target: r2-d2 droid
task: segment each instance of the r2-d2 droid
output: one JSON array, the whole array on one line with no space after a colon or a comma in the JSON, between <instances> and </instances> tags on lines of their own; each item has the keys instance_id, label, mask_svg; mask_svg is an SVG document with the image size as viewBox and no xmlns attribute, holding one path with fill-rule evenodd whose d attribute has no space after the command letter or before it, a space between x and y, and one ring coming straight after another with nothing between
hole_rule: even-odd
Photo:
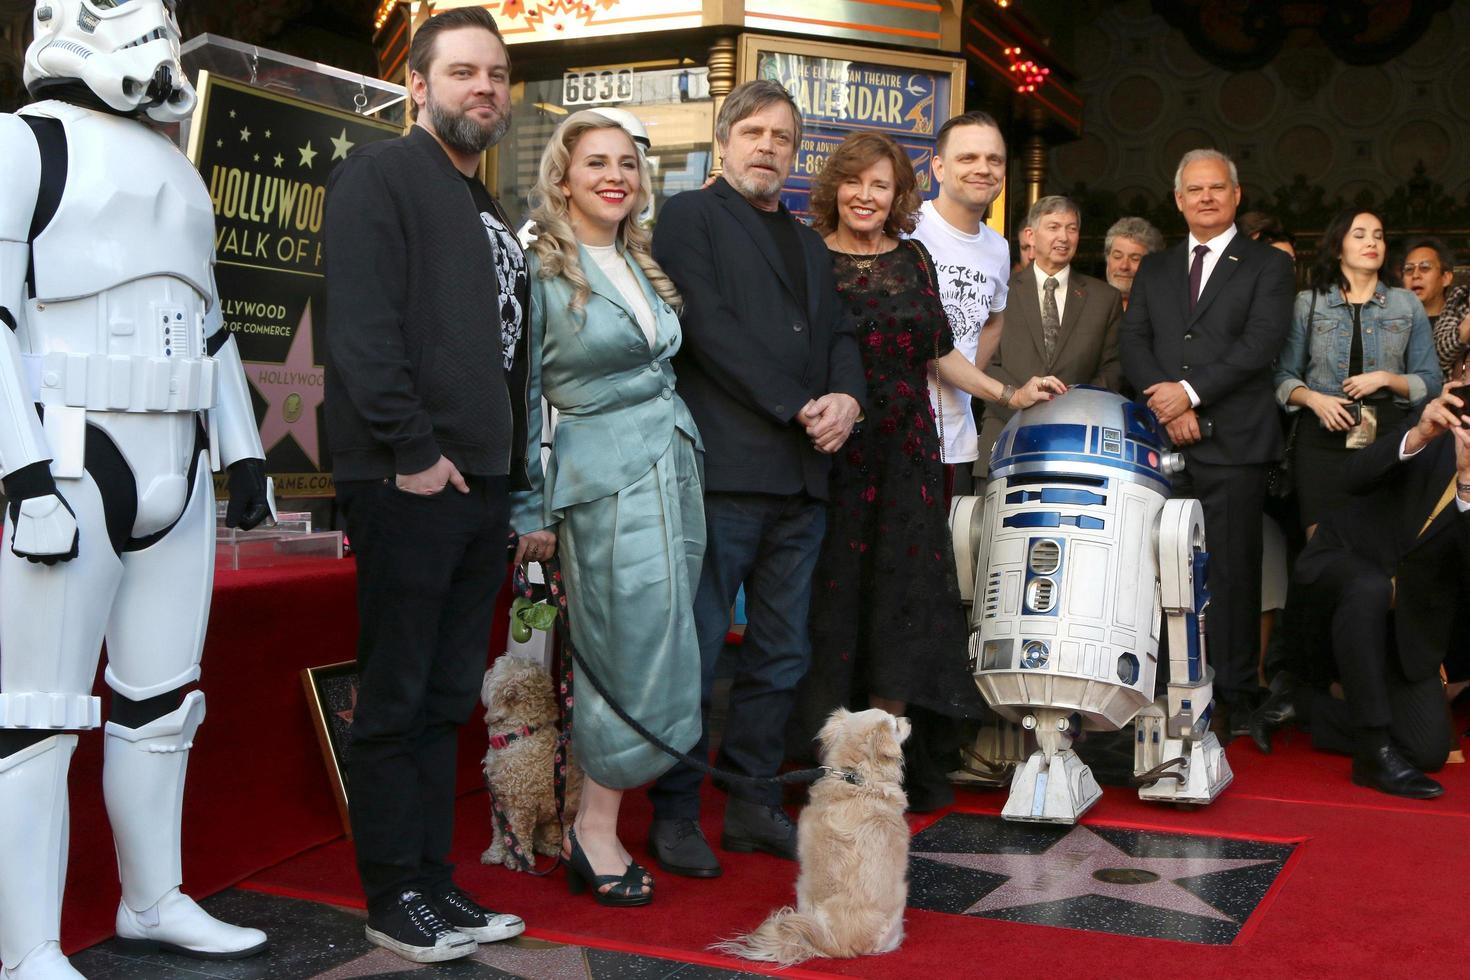
<instances>
[{"instance_id":1,"label":"r2-d2 droid","mask_svg":"<svg viewBox=\"0 0 1470 980\"><path fill-rule=\"evenodd\" d=\"M996 441L984 498L962 498L955 511L957 554L974 554L970 659L981 692L996 711L1034 736L1037 749L1015 767L1005 819L1072 824L1102 795L1093 774L1070 747L1080 729L1115 730L1136 723L1134 771L1144 799L1200 804L1211 802L1233 778L1216 735L1210 732L1213 674L1206 661L1203 622L1208 599L1202 509L1194 499L1169 499L1171 474L1182 469L1182 458L1167 451L1156 420L1148 408L1101 389L1081 387L1015 414ZM1161 611L1169 624L1169 681L1167 697L1154 698Z\"/></svg>"}]
</instances>

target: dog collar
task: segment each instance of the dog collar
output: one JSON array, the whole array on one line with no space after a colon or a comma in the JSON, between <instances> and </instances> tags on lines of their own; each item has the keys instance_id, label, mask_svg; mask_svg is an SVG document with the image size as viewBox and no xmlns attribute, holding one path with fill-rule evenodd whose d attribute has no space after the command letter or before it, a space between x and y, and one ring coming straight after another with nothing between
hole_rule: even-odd
<instances>
[{"instance_id":1,"label":"dog collar","mask_svg":"<svg viewBox=\"0 0 1470 980\"><path fill-rule=\"evenodd\" d=\"M827 776L836 777L851 785L862 785L863 781L861 774L855 771L846 771L830 767L823 766L819 767Z\"/></svg>"},{"instance_id":2,"label":"dog collar","mask_svg":"<svg viewBox=\"0 0 1470 980\"><path fill-rule=\"evenodd\" d=\"M491 736L489 740L490 747L499 750L504 750L513 742L529 736L535 732L535 727L523 725L515 731L500 733Z\"/></svg>"}]
</instances>

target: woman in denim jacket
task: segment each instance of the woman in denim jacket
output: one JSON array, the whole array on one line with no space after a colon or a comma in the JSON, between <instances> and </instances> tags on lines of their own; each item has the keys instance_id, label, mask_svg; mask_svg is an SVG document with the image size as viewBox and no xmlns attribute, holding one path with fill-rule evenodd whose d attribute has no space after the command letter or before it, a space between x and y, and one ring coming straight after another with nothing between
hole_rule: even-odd
<instances>
[{"instance_id":1,"label":"woman in denim jacket","mask_svg":"<svg viewBox=\"0 0 1470 980\"><path fill-rule=\"evenodd\" d=\"M1301 523L1310 537L1319 521L1346 500L1341 475L1350 453L1394 429L1400 420L1442 385L1428 319L1418 298L1410 291L1385 284L1380 277L1387 251L1382 218L1372 210L1348 209L1337 214L1327 228L1310 276L1310 287L1296 296L1292 327L1276 365L1277 398L1290 414L1311 409L1293 420L1295 431L1292 465L1296 478Z\"/></svg>"}]
</instances>

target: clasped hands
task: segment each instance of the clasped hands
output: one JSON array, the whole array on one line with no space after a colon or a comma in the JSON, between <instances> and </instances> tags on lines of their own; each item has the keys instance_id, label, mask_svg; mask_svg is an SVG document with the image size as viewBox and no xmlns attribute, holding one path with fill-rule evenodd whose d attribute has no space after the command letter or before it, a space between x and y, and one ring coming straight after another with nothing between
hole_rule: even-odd
<instances>
[{"instance_id":1,"label":"clasped hands","mask_svg":"<svg viewBox=\"0 0 1470 980\"><path fill-rule=\"evenodd\" d=\"M796 421L804 426L814 448L823 453L830 454L836 453L847 440L860 412L860 406L852 396L842 393L830 393L809 401L797 412Z\"/></svg>"},{"instance_id":2,"label":"clasped hands","mask_svg":"<svg viewBox=\"0 0 1470 980\"><path fill-rule=\"evenodd\" d=\"M1198 418L1187 390L1181 382L1159 382L1145 389L1144 394L1148 399L1147 405L1165 427L1171 440L1176 446L1189 445L1199 442L1201 438Z\"/></svg>"}]
</instances>

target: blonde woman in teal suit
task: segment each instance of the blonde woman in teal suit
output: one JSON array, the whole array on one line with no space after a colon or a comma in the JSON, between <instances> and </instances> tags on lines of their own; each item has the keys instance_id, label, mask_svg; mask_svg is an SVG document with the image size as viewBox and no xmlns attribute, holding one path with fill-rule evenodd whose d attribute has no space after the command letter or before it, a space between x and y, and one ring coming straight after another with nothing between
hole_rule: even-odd
<instances>
[{"instance_id":1,"label":"blonde woman in teal suit","mask_svg":"<svg viewBox=\"0 0 1470 980\"><path fill-rule=\"evenodd\" d=\"M591 110L564 119L543 153L531 211L537 237L530 247L532 384L559 413L551 456L543 477L539 470L540 413L532 413L532 489L515 500L512 523L522 536L523 557L544 558L560 547L574 642L582 658L629 714L681 752L692 748L700 735L701 667L691 608L705 547L701 442L693 420L677 393L670 359L680 347L679 294L649 255L649 235L635 220L651 194L648 167L624 128ZM592 884L594 897L604 905L643 905L652 899L653 878L632 860L616 835L622 791L651 781L675 761L623 724L588 682L577 685L573 751L587 777L580 809L563 845L573 893Z\"/></svg>"}]
</instances>

